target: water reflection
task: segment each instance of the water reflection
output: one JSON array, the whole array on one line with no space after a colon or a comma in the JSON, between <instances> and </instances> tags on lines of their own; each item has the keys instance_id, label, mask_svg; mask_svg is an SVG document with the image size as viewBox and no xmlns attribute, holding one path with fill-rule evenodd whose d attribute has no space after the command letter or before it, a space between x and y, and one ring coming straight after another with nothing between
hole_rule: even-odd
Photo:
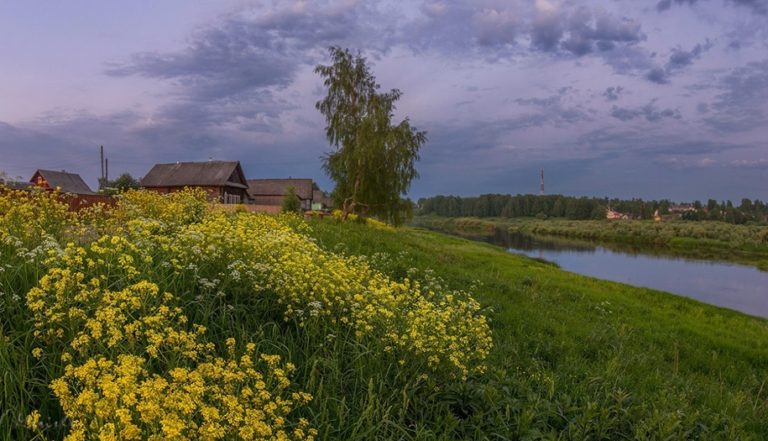
<instances>
[{"instance_id":1,"label":"water reflection","mask_svg":"<svg viewBox=\"0 0 768 441\"><path fill-rule=\"evenodd\" d=\"M708 303L741 311L750 314L768 318L768 273L749 266L719 262L697 260L672 256L659 249L640 249L633 247L606 247L592 243L508 232L500 227L493 234L480 239L503 247L513 252L554 262L565 270L598 278L661 290L693 298Z\"/></svg>"}]
</instances>

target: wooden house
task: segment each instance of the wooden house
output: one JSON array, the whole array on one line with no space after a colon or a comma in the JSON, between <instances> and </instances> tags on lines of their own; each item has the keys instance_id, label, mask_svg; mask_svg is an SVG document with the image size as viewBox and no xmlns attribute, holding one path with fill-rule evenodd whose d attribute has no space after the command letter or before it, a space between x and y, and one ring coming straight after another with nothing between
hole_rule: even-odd
<instances>
[{"instance_id":1,"label":"wooden house","mask_svg":"<svg viewBox=\"0 0 768 441\"><path fill-rule=\"evenodd\" d=\"M165 164L156 164L140 181L140 187L153 191L164 193L179 191L187 187L204 189L208 194L210 199L217 202L227 204L236 204L248 202L248 184L239 161L208 161L206 162L180 162Z\"/></svg>"},{"instance_id":2,"label":"wooden house","mask_svg":"<svg viewBox=\"0 0 768 441\"><path fill-rule=\"evenodd\" d=\"M264 206L281 206L289 187L293 187L296 194L299 199L303 210L308 210L312 209L313 195L313 183L312 179L289 179L254 179L248 180L248 190L250 198L254 204Z\"/></svg>"},{"instance_id":3,"label":"wooden house","mask_svg":"<svg viewBox=\"0 0 768 441\"><path fill-rule=\"evenodd\" d=\"M33 185L51 191L57 190L63 193L68 193L81 196L88 196L97 195L88 186L78 174L73 173L69 173L65 171L55 171L38 169L33 175L30 181Z\"/></svg>"},{"instance_id":4,"label":"wooden house","mask_svg":"<svg viewBox=\"0 0 768 441\"><path fill-rule=\"evenodd\" d=\"M313 194L312 209L320 211L321 210L330 210L333 206L333 201L325 192L315 189L317 190L313 190Z\"/></svg>"}]
</instances>

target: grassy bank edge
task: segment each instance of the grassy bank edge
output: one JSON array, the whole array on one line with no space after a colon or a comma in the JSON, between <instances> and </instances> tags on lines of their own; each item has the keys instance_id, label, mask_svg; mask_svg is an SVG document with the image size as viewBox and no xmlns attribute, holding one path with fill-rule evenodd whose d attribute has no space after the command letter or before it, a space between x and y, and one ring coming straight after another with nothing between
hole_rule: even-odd
<instances>
[{"instance_id":1,"label":"grassy bank edge","mask_svg":"<svg viewBox=\"0 0 768 441\"><path fill-rule=\"evenodd\" d=\"M503 228L510 232L517 232L544 237L555 237L576 240L584 244L589 243L602 245L620 250L630 247L632 251L637 251L703 260L724 261L749 265L768 272L768 246L746 243L735 243L714 239L690 237L665 237L659 234L654 234L654 230L662 226L651 221L572 221L529 218L500 219L460 218L448 218L436 216L420 216L413 220L412 225L464 236L491 236L496 228ZM642 235L612 234L611 228L600 228L612 226L618 222L645 230L646 234ZM707 228L708 222L695 222L696 227ZM691 222L677 221L686 224Z\"/></svg>"}]
</instances>

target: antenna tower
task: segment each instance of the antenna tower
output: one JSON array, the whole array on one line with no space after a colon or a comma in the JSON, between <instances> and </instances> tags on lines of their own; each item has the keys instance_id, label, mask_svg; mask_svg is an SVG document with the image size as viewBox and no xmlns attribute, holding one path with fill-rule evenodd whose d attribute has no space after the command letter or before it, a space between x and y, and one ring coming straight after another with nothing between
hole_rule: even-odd
<instances>
[{"instance_id":1,"label":"antenna tower","mask_svg":"<svg viewBox=\"0 0 768 441\"><path fill-rule=\"evenodd\" d=\"M544 195L545 190L544 181L544 171L542 167L540 174L540 195Z\"/></svg>"}]
</instances>

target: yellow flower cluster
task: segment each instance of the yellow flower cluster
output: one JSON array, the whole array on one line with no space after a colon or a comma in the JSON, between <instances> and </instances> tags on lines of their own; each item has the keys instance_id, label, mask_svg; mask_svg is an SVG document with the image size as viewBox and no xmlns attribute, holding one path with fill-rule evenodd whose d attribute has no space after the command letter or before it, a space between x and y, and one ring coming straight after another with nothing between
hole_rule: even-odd
<instances>
[{"instance_id":1,"label":"yellow flower cluster","mask_svg":"<svg viewBox=\"0 0 768 441\"><path fill-rule=\"evenodd\" d=\"M254 343L239 343L231 338L217 344L209 340L211 332L184 314L189 302L225 298L237 308L238 296L228 296L229 290L260 297L279 309L286 321L294 322L309 332L347 331L366 346L378 348L422 377L436 373L464 379L481 371L492 346L491 331L478 303L465 293L448 291L427 279L421 283L412 278L396 281L375 270L366 258L350 257L324 250L309 236L310 227L295 216L273 216L211 210L202 191L191 190L165 195L139 191L125 193L114 208L98 207L73 215L51 195L0 194L0 240L27 254L36 246L45 274L27 294L27 307L34 319L34 334L39 342L32 355L46 364L61 359L60 377L51 379L51 388L73 426L66 440L115 439L238 439L313 440L318 433L306 420L296 417L296 410L310 401L311 395L294 389L290 377L295 367L275 355L258 354ZM40 414L34 411L27 420L30 430L40 426ZM51 243L44 246L40 238L52 233ZM19 203L20 196L31 202Z\"/></svg>"},{"instance_id":2,"label":"yellow flower cluster","mask_svg":"<svg viewBox=\"0 0 768 441\"><path fill-rule=\"evenodd\" d=\"M149 439L153 440L230 439L313 440L317 433L306 420L289 419L291 412L311 399L309 394L291 390L290 374L295 368L289 363L283 364L279 356L258 355L252 342L238 355L234 339L229 339L224 349L227 357L219 357L214 343L204 342L206 327L189 324L175 296L160 291L157 285L140 278L142 266L152 266L151 256L123 237L106 236L85 247L69 244L62 255L49 259L50 270L28 294L27 303L35 318L35 334L52 351L60 352L65 373L51 383L51 387L72 424L67 440ZM29 425L37 422L30 418Z\"/></svg>"},{"instance_id":3,"label":"yellow flower cluster","mask_svg":"<svg viewBox=\"0 0 768 441\"><path fill-rule=\"evenodd\" d=\"M118 208L113 213L114 220L119 224L132 220L151 220L157 227L160 232L171 233L185 225L200 221L209 210L206 192L198 187L162 195L152 192L131 190L120 195Z\"/></svg>"},{"instance_id":4,"label":"yellow flower cluster","mask_svg":"<svg viewBox=\"0 0 768 441\"><path fill-rule=\"evenodd\" d=\"M386 223L370 217L365 217L365 224L373 228L386 231L395 231L395 228L390 225ZM343 214L341 210L335 209L331 214L332 217L337 220L343 220ZM346 219L353 222L357 221L361 218L354 213L350 213Z\"/></svg>"},{"instance_id":5,"label":"yellow flower cluster","mask_svg":"<svg viewBox=\"0 0 768 441\"><path fill-rule=\"evenodd\" d=\"M17 249L24 247L29 250L39 244L42 238L49 236L61 237L74 224L75 218L67 209L67 205L59 201L59 193L36 190L31 193L18 190L13 190L0 186L0 246L9 245Z\"/></svg>"},{"instance_id":6,"label":"yellow flower cluster","mask_svg":"<svg viewBox=\"0 0 768 441\"><path fill-rule=\"evenodd\" d=\"M182 273L192 266L198 272L223 280L234 276L242 283L250 283L254 290L264 295L274 294L284 307L286 319L297 319L301 323L318 316L353 328L358 338L373 338L382 340L388 350L414 355L423 360L434 370L448 370L463 378L474 372L481 372L492 345L491 333L485 316L479 313L480 305L470 297L461 293L439 293L421 290L419 283L407 279L401 282L393 281L369 266L364 260L342 256L325 251L309 238L297 232L281 219L265 215L239 214L232 215L212 214L200 223L190 225L173 237L171 246L177 271ZM242 269L226 272L216 272L222 262L239 262Z\"/></svg>"},{"instance_id":7,"label":"yellow flower cluster","mask_svg":"<svg viewBox=\"0 0 768 441\"><path fill-rule=\"evenodd\" d=\"M67 415L73 420L72 429L66 440L98 439L102 440L125 439L171 440L216 439L271 440L314 439L316 433L303 418L289 428L285 417L298 405L308 402L311 398L308 394L296 392L285 397L285 391L290 385L290 367L279 368L279 359L267 357L256 359L251 346L239 359L214 358L191 367L175 367L162 375L150 373L149 361L137 355L122 354L114 361L102 356L91 358L79 366L67 365L64 376L52 382L52 388Z\"/></svg>"}]
</instances>

